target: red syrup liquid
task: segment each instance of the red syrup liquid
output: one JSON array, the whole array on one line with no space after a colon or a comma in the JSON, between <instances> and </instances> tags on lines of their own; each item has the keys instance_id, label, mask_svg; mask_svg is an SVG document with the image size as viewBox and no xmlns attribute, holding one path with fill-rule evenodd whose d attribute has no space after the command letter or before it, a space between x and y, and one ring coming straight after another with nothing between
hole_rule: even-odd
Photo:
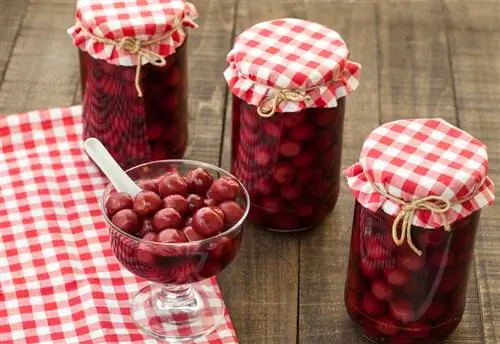
<instances>
[{"instance_id":1,"label":"red syrup liquid","mask_svg":"<svg viewBox=\"0 0 500 344\"><path fill-rule=\"evenodd\" d=\"M188 131L188 116L187 93L188 82L187 67L187 37L182 46L177 48L176 53L166 58L167 64L163 67L156 67L149 63L141 67L140 80L143 97L139 97L135 84L136 66L119 66L110 64L103 60L95 59L85 52L80 51L80 64L83 110L83 138L95 137L102 141L112 155L124 169L149 161L182 158L187 147Z\"/></svg>"},{"instance_id":2,"label":"red syrup liquid","mask_svg":"<svg viewBox=\"0 0 500 344\"><path fill-rule=\"evenodd\" d=\"M281 231L296 231L314 227L323 221L327 214L333 210L339 194L341 154L344 114L344 98L339 99L337 108L307 109L292 113L276 113L270 118L259 117L256 107L248 104L237 97L233 95L232 126L232 173L245 185L251 196L252 203L249 218L254 224L265 229Z\"/></svg>"}]
</instances>

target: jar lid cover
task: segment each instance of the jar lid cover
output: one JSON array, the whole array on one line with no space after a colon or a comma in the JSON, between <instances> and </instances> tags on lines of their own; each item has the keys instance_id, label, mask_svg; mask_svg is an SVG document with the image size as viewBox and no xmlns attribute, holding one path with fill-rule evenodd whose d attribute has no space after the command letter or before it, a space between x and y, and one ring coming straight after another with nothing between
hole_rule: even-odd
<instances>
[{"instance_id":1,"label":"jar lid cover","mask_svg":"<svg viewBox=\"0 0 500 344\"><path fill-rule=\"evenodd\" d=\"M194 21L197 17L195 6L183 0L77 0L76 24L68 29L68 34L72 37L74 45L98 59L102 59L112 64L126 66L134 66L138 64L154 63L160 58L173 54L178 46L183 44L186 34L183 27L197 28Z\"/></svg>"},{"instance_id":2,"label":"jar lid cover","mask_svg":"<svg viewBox=\"0 0 500 344\"><path fill-rule=\"evenodd\" d=\"M237 37L233 48L227 56L228 67L224 73L225 78L232 93L249 104L274 112L293 112L312 107L324 108L337 106L337 99L346 96L356 89L359 83L361 66L348 60L349 52L345 43L338 33L322 25L300 19L284 18L256 24L243 32Z\"/></svg>"},{"instance_id":3,"label":"jar lid cover","mask_svg":"<svg viewBox=\"0 0 500 344\"><path fill-rule=\"evenodd\" d=\"M356 199L366 208L375 212L381 207L385 213L393 216L405 226L415 225L419 227L450 230L450 224L494 202L494 184L488 176L488 160L486 146L474 137L442 119L412 119L389 122L377 128L367 137L362 149L359 162L344 171L349 186Z\"/></svg>"}]
</instances>

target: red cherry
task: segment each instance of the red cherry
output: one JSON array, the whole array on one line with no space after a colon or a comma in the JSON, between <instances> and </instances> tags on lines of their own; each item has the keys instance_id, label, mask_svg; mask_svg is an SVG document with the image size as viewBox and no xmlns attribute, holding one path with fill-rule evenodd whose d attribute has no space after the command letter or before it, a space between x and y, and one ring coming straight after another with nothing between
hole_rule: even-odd
<instances>
[{"instance_id":1,"label":"red cherry","mask_svg":"<svg viewBox=\"0 0 500 344\"><path fill-rule=\"evenodd\" d=\"M164 143L159 143L161 144L152 144L151 147L151 159L152 161L163 160L168 158L170 153Z\"/></svg>"},{"instance_id":2,"label":"red cherry","mask_svg":"<svg viewBox=\"0 0 500 344\"><path fill-rule=\"evenodd\" d=\"M203 196L204 196L209 189L213 182L213 178L210 173L201 168L198 168L191 170L186 174L185 179L187 183L188 187L188 191L193 194L197 194Z\"/></svg>"},{"instance_id":3,"label":"red cherry","mask_svg":"<svg viewBox=\"0 0 500 344\"><path fill-rule=\"evenodd\" d=\"M268 176L264 176L257 181L256 186L257 191L263 195L271 195L276 192L277 188L276 182L269 177Z\"/></svg>"},{"instance_id":4,"label":"red cherry","mask_svg":"<svg viewBox=\"0 0 500 344\"><path fill-rule=\"evenodd\" d=\"M377 279L372 282L372 292L374 296L381 300L386 301L390 299L392 295L392 290L390 286L385 280L381 279Z\"/></svg>"},{"instance_id":5,"label":"red cherry","mask_svg":"<svg viewBox=\"0 0 500 344\"><path fill-rule=\"evenodd\" d=\"M436 321L440 319L444 314L446 310L446 307L444 303L438 300L433 300L431 304L428 307L425 313L424 312L424 317L432 321Z\"/></svg>"},{"instance_id":6,"label":"red cherry","mask_svg":"<svg viewBox=\"0 0 500 344\"><path fill-rule=\"evenodd\" d=\"M192 225L195 230L200 234L206 238L214 236L218 234L222 230L224 225L223 221L217 213L212 209L206 207L198 210L193 216L193 221Z\"/></svg>"},{"instance_id":7,"label":"red cherry","mask_svg":"<svg viewBox=\"0 0 500 344\"><path fill-rule=\"evenodd\" d=\"M211 243L209 246L209 251L208 249L210 259L217 260L221 259L224 256L230 252L231 248L231 241L228 237L224 236L217 240L217 242Z\"/></svg>"},{"instance_id":8,"label":"red cherry","mask_svg":"<svg viewBox=\"0 0 500 344\"><path fill-rule=\"evenodd\" d=\"M373 261L368 259L361 259L360 268L361 271L364 276L371 279L377 277L379 274L379 270L378 270L376 262Z\"/></svg>"},{"instance_id":9,"label":"red cherry","mask_svg":"<svg viewBox=\"0 0 500 344\"><path fill-rule=\"evenodd\" d=\"M157 256L156 255L153 251L153 247L152 246L145 243L141 243L138 248L136 254L137 259L140 265L146 266L155 267L157 263L156 260ZM149 240L147 241L151 241L153 240Z\"/></svg>"},{"instance_id":10,"label":"red cherry","mask_svg":"<svg viewBox=\"0 0 500 344\"><path fill-rule=\"evenodd\" d=\"M309 185L309 184L314 182L317 178L321 178L322 171L318 169L305 169L307 170L302 170L298 172L297 180L302 184Z\"/></svg>"},{"instance_id":11,"label":"red cherry","mask_svg":"<svg viewBox=\"0 0 500 344\"><path fill-rule=\"evenodd\" d=\"M285 127L290 128L294 127L304 122L306 118L305 116L305 112L304 111L300 111L298 112L288 113L284 113L281 117L282 122Z\"/></svg>"},{"instance_id":12,"label":"red cherry","mask_svg":"<svg viewBox=\"0 0 500 344\"><path fill-rule=\"evenodd\" d=\"M144 191L149 191L154 192L158 194L159 193L158 188L158 184L156 181L152 180L140 180L135 183Z\"/></svg>"},{"instance_id":13,"label":"red cherry","mask_svg":"<svg viewBox=\"0 0 500 344\"><path fill-rule=\"evenodd\" d=\"M174 86L178 85L181 82L182 78L179 68L171 68L168 72L168 78L164 79L166 80L166 84L170 86Z\"/></svg>"},{"instance_id":14,"label":"red cherry","mask_svg":"<svg viewBox=\"0 0 500 344\"><path fill-rule=\"evenodd\" d=\"M466 275L467 271L464 271L459 267L455 268L450 268L446 269L443 275L439 284L438 291L443 293L447 293L452 291L458 286L461 281Z\"/></svg>"},{"instance_id":15,"label":"red cherry","mask_svg":"<svg viewBox=\"0 0 500 344\"><path fill-rule=\"evenodd\" d=\"M220 211L221 209L224 215L224 222L226 227L231 227L235 225L243 216L244 212L243 208L237 203L233 201L225 201L220 204L219 205Z\"/></svg>"},{"instance_id":16,"label":"red cherry","mask_svg":"<svg viewBox=\"0 0 500 344\"><path fill-rule=\"evenodd\" d=\"M207 207L211 209L212 209L219 217L224 223L225 218L225 214L224 213L219 207L220 206L211 205Z\"/></svg>"},{"instance_id":17,"label":"red cherry","mask_svg":"<svg viewBox=\"0 0 500 344\"><path fill-rule=\"evenodd\" d=\"M189 204L187 200L182 196L177 194L173 195L170 195L164 198L163 201L163 207L166 208L172 208L176 210L181 216L185 216L188 213L189 209Z\"/></svg>"},{"instance_id":18,"label":"red cherry","mask_svg":"<svg viewBox=\"0 0 500 344\"><path fill-rule=\"evenodd\" d=\"M395 300L391 301L390 306L390 312L394 319L406 324L410 322L415 320L415 315L408 300L399 299L401 300Z\"/></svg>"},{"instance_id":19,"label":"red cherry","mask_svg":"<svg viewBox=\"0 0 500 344\"><path fill-rule=\"evenodd\" d=\"M187 189L188 191L188 186L185 180L181 176L177 174L172 173L168 174L160 180L159 187L160 196L163 198L169 195L178 194L184 196L188 195Z\"/></svg>"},{"instance_id":20,"label":"red cherry","mask_svg":"<svg viewBox=\"0 0 500 344\"><path fill-rule=\"evenodd\" d=\"M280 126L271 120L265 120L263 124L263 126L264 132L270 136L278 138L281 136L281 130Z\"/></svg>"},{"instance_id":21,"label":"red cherry","mask_svg":"<svg viewBox=\"0 0 500 344\"><path fill-rule=\"evenodd\" d=\"M417 271L423 268L425 264L425 261L423 257L419 256L412 251L410 252L405 252L401 254L397 255L396 259L397 265L406 269L410 271Z\"/></svg>"},{"instance_id":22,"label":"red cherry","mask_svg":"<svg viewBox=\"0 0 500 344\"><path fill-rule=\"evenodd\" d=\"M145 234L142 239L145 241L149 241L154 242L158 241L158 234L154 232L149 232Z\"/></svg>"},{"instance_id":23,"label":"red cherry","mask_svg":"<svg viewBox=\"0 0 500 344\"><path fill-rule=\"evenodd\" d=\"M279 150L281 155L287 157L291 157L295 156L300 153L301 149L302 149L301 144L297 141L290 140L286 139L285 139L280 142Z\"/></svg>"},{"instance_id":24,"label":"red cherry","mask_svg":"<svg viewBox=\"0 0 500 344\"><path fill-rule=\"evenodd\" d=\"M362 304L363 304L363 308L366 314L370 316L377 317L382 315L385 311L385 303L381 301L376 298L370 293L368 293L368 292L364 294Z\"/></svg>"},{"instance_id":25,"label":"red cherry","mask_svg":"<svg viewBox=\"0 0 500 344\"><path fill-rule=\"evenodd\" d=\"M150 191L142 191L136 195L133 202L134 210L138 215L144 217L151 216L157 212L162 206L162 201L158 194L154 192Z\"/></svg>"},{"instance_id":26,"label":"red cherry","mask_svg":"<svg viewBox=\"0 0 500 344\"><path fill-rule=\"evenodd\" d=\"M289 201L293 201L298 199L301 197L302 193L302 186L299 184L295 184L291 183L293 184L286 184L281 186L280 193L282 198Z\"/></svg>"},{"instance_id":27,"label":"red cherry","mask_svg":"<svg viewBox=\"0 0 500 344\"><path fill-rule=\"evenodd\" d=\"M204 277L205 278L209 278L217 275L222 269L223 268L221 264L218 260L211 260L206 263L203 268L200 272L200 276Z\"/></svg>"},{"instance_id":28,"label":"red cherry","mask_svg":"<svg viewBox=\"0 0 500 344\"><path fill-rule=\"evenodd\" d=\"M258 149L254 152L253 156L253 160L259 165L262 166L266 166L271 160L271 154L265 149Z\"/></svg>"},{"instance_id":29,"label":"red cherry","mask_svg":"<svg viewBox=\"0 0 500 344\"><path fill-rule=\"evenodd\" d=\"M163 131L163 126L161 122L157 121L150 123L147 127L147 136L149 140L154 141L155 141L162 137Z\"/></svg>"},{"instance_id":30,"label":"red cherry","mask_svg":"<svg viewBox=\"0 0 500 344\"><path fill-rule=\"evenodd\" d=\"M152 224L155 229L159 232L165 229L170 228L180 228L183 221L182 217L175 209L171 208L165 208L158 211L154 216L152 220Z\"/></svg>"},{"instance_id":31,"label":"red cherry","mask_svg":"<svg viewBox=\"0 0 500 344\"><path fill-rule=\"evenodd\" d=\"M314 114L313 119L314 123L320 127L325 127L327 126L334 121L334 116L332 112L320 111L319 111Z\"/></svg>"},{"instance_id":32,"label":"red cherry","mask_svg":"<svg viewBox=\"0 0 500 344\"><path fill-rule=\"evenodd\" d=\"M187 242L187 240L184 234L179 230L172 228L168 228L163 230L158 234L158 242L165 243L182 243Z\"/></svg>"},{"instance_id":33,"label":"red cherry","mask_svg":"<svg viewBox=\"0 0 500 344\"><path fill-rule=\"evenodd\" d=\"M289 134L290 137L296 140L301 140L303 141L311 139L315 134L315 128L312 124L306 123L305 123L300 126L290 129Z\"/></svg>"},{"instance_id":34,"label":"red cherry","mask_svg":"<svg viewBox=\"0 0 500 344\"><path fill-rule=\"evenodd\" d=\"M242 131L241 136L242 140L240 141L244 144L252 145L257 143L260 139L260 135L254 130L248 130L246 129Z\"/></svg>"},{"instance_id":35,"label":"red cherry","mask_svg":"<svg viewBox=\"0 0 500 344\"><path fill-rule=\"evenodd\" d=\"M403 286L407 284L408 283L409 275L407 271L403 269L397 268L399 269L394 269L387 271L386 276L387 281L391 284L397 286Z\"/></svg>"},{"instance_id":36,"label":"red cherry","mask_svg":"<svg viewBox=\"0 0 500 344\"><path fill-rule=\"evenodd\" d=\"M199 209L205 206L204 201L204 199L198 195L194 194L190 194L186 199L188 203L189 207L189 214L193 214Z\"/></svg>"},{"instance_id":37,"label":"red cherry","mask_svg":"<svg viewBox=\"0 0 500 344\"><path fill-rule=\"evenodd\" d=\"M132 198L129 194L121 192L117 192L110 195L107 199L105 205L106 212L109 217L111 217L119 211L123 209L133 209L133 202Z\"/></svg>"},{"instance_id":38,"label":"red cherry","mask_svg":"<svg viewBox=\"0 0 500 344\"><path fill-rule=\"evenodd\" d=\"M387 316L385 316L376 320L376 328L379 332L385 336L393 336L397 335L399 331L399 327L397 322L391 318Z\"/></svg>"},{"instance_id":39,"label":"red cherry","mask_svg":"<svg viewBox=\"0 0 500 344\"><path fill-rule=\"evenodd\" d=\"M189 242L200 241L205 239L199 234L199 233L194 230L192 226L187 226L182 229L182 232Z\"/></svg>"},{"instance_id":40,"label":"red cherry","mask_svg":"<svg viewBox=\"0 0 500 344\"><path fill-rule=\"evenodd\" d=\"M358 273L352 269L349 269L347 279L347 287L358 292L363 292L364 290L364 286Z\"/></svg>"},{"instance_id":41,"label":"red cherry","mask_svg":"<svg viewBox=\"0 0 500 344\"><path fill-rule=\"evenodd\" d=\"M221 202L227 200L233 200L237 197L240 190L239 183L232 178L227 176L222 176L222 177L214 181L207 193L208 198L212 199L217 202Z\"/></svg>"},{"instance_id":42,"label":"red cherry","mask_svg":"<svg viewBox=\"0 0 500 344\"><path fill-rule=\"evenodd\" d=\"M259 202L259 204L266 212L271 213L279 213L281 210L282 206L281 202L279 198L271 197L263 197Z\"/></svg>"},{"instance_id":43,"label":"red cherry","mask_svg":"<svg viewBox=\"0 0 500 344\"><path fill-rule=\"evenodd\" d=\"M309 202L301 202L296 205L295 209L298 215L301 217L307 218L312 216L314 212L314 205Z\"/></svg>"},{"instance_id":44,"label":"red cherry","mask_svg":"<svg viewBox=\"0 0 500 344\"><path fill-rule=\"evenodd\" d=\"M278 183L283 184L291 183L295 178L295 171L291 164L284 163L280 163L276 165L276 166L273 173L274 178Z\"/></svg>"},{"instance_id":45,"label":"red cherry","mask_svg":"<svg viewBox=\"0 0 500 344\"><path fill-rule=\"evenodd\" d=\"M129 234L134 234L138 232L140 228L140 221L139 217L133 210L129 209L123 209L114 214L111 220L113 224L125 232Z\"/></svg>"},{"instance_id":46,"label":"red cherry","mask_svg":"<svg viewBox=\"0 0 500 344\"><path fill-rule=\"evenodd\" d=\"M368 258L378 261L387 259L389 257L389 253L385 249L382 244L378 239L378 238L370 237L365 239L365 247Z\"/></svg>"},{"instance_id":47,"label":"red cherry","mask_svg":"<svg viewBox=\"0 0 500 344\"><path fill-rule=\"evenodd\" d=\"M298 168L302 168L300 169L306 168L312 165L315 159L315 155L312 152L308 151L303 151L297 155L292 158L292 164Z\"/></svg>"},{"instance_id":48,"label":"red cherry","mask_svg":"<svg viewBox=\"0 0 500 344\"><path fill-rule=\"evenodd\" d=\"M435 247L445 242L449 237L449 233L441 230L422 230L417 232L416 238L416 242L422 251L428 247Z\"/></svg>"}]
</instances>

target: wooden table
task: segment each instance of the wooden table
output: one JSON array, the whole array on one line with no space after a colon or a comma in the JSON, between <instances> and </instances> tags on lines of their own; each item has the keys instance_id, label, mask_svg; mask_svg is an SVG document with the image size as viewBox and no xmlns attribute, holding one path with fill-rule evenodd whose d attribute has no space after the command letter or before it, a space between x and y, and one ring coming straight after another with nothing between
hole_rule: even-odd
<instances>
[{"instance_id":1,"label":"wooden table","mask_svg":"<svg viewBox=\"0 0 500 344\"><path fill-rule=\"evenodd\" d=\"M467 130L487 144L490 162L490 176L500 186L500 1L458 0L379 0L301 0L193 0L200 13L200 29L193 31L190 40L190 144L187 157L228 167L230 146L231 117L228 92L221 73L226 67L225 57L236 34L255 23L277 17L299 17L319 22L335 29L345 38L352 53L352 59L364 65L361 87L348 99L344 139L343 166L347 166L358 158L364 136L381 123L405 117L441 117ZM249 225L246 229L243 248L238 258L219 278L240 341L244 344L293 344L364 343L349 320L344 307L343 291L351 226L353 201L344 182L337 207L320 228L307 233L290 235L257 231ZM77 54L64 30L73 24L75 0L0 0L0 113L10 113L46 107L68 106L79 102ZM468 289L468 301L463 321L448 343L500 343L500 231L500 201L483 213Z\"/></svg>"}]
</instances>

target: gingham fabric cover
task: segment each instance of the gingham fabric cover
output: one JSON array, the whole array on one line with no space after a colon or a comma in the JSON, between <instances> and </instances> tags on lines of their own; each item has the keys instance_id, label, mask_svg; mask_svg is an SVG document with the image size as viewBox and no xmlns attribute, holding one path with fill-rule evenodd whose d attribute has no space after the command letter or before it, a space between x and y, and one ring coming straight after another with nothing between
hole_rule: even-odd
<instances>
[{"instance_id":1,"label":"gingham fabric cover","mask_svg":"<svg viewBox=\"0 0 500 344\"><path fill-rule=\"evenodd\" d=\"M160 42L146 47L146 48L163 56L169 56L185 41L186 33L183 27L197 28L197 24L193 21L199 16L193 4L183 0L78 0L76 15L77 21L75 25L68 29L68 34L72 37L74 45L98 59L103 59L112 64L126 66L133 66L138 64L137 56L103 43L96 41L81 30L80 23L88 31L97 36L117 40L127 37L135 37L141 40L148 40L160 36L173 29L173 27L182 21L183 25L166 39ZM145 59L142 64L149 63Z\"/></svg>"},{"instance_id":2,"label":"gingham fabric cover","mask_svg":"<svg viewBox=\"0 0 500 344\"><path fill-rule=\"evenodd\" d=\"M364 142L359 162L344 171L351 191L360 204L372 211L376 211L381 207L387 214L395 216L400 212L400 206L378 193L367 180L363 170L377 186L391 195L407 202L431 195L440 196L452 202L456 202L470 195L476 195L469 201L453 205L446 215L450 224L494 202L494 184L488 176L488 159L485 145L469 134L441 119L410 119L386 123L373 131ZM442 226L440 214L433 214L429 211L418 210L412 220L413 225L428 228L438 228Z\"/></svg>"},{"instance_id":3,"label":"gingham fabric cover","mask_svg":"<svg viewBox=\"0 0 500 344\"><path fill-rule=\"evenodd\" d=\"M360 76L360 65L349 60L349 52L345 43L338 33L322 25L313 22L292 18L283 18L260 23L253 26L241 33L236 39L234 47L227 56L228 67L224 73L225 78L232 93L249 104L259 106L269 97L273 96L272 88L291 89L313 89L306 93L312 98L310 102L303 101L299 102L283 101L277 108L277 112L293 112L308 108L328 108L337 106L337 99L346 96L358 87Z\"/></svg>"},{"instance_id":4,"label":"gingham fabric cover","mask_svg":"<svg viewBox=\"0 0 500 344\"><path fill-rule=\"evenodd\" d=\"M141 334L130 317L130 301L135 292L149 283L133 275L120 266L111 251L106 224L99 209L98 201L107 182L83 152L81 134L81 107L36 111L18 115L0 116L0 344L38 343L62 344L117 343L160 343ZM226 310L225 323L207 338L194 342L208 344L233 344L237 342L232 324ZM216 280L212 279L202 283L220 293Z\"/></svg>"}]
</instances>

